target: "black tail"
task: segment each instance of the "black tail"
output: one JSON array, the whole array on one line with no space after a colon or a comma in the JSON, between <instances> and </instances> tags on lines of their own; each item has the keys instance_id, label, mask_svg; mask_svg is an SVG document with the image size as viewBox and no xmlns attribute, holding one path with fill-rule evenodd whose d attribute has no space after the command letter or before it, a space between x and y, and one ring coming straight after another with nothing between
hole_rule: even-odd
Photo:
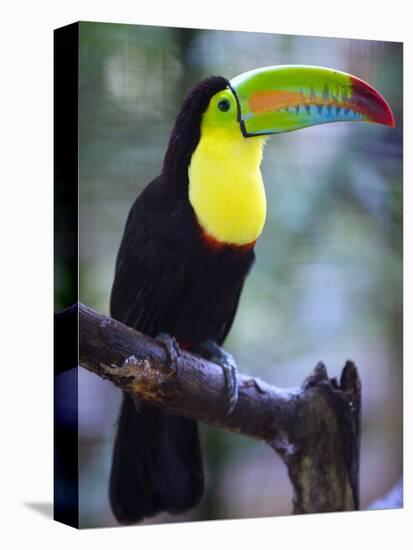
<instances>
[{"instance_id":1,"label":"black tail","mask_svg":"<svg viewBox=\"0 0 413 550\"><path fill-rule=\"evenodd\" d=\"M132 399L124 395L114 449L110 483L110 499L113 512L118 521L125 524L131 524L162 511L166 511L173 514L181 513L197 505L202 496L204 487L202 461L197 423L193 420L166 414L154 407L144 404L138 413Z\"/></svg>"}]
</instances>

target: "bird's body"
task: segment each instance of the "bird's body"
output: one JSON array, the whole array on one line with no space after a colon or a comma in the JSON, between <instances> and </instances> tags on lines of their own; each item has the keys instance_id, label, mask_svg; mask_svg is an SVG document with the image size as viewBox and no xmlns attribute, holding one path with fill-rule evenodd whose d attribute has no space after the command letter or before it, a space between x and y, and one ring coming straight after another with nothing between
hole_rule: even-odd
<instances>
[{"instance_id":1,"label":"bird's body","mask_svg":"<svg viewBox=\"0 0 413 550\"><path fill-rule=\"evenodd\" d=\"M181 346L193 351L204 341L211 339L219 344L223 343L233 321L244 280L254 260L253 248L244 249L231 246L215 246L204 239L189 203L175 194L168 182L158 177L145 190L132 207L119 253L112 298L111 311L113 317L151 336L166 333L173 335ZM181 512L196 505L203 493L203 470L196 423L192 420L168 416L152 407L144 405L139 412L129 398L125 396L115 451L112 475L112 503L117 517L126 523L134 522L160 511Z\"/></svg>"},{"instance_id":2,"label":"bird's body","mask_svg":"<svg viewBox=\"0 0 413 550\"><path fill-rule=\"evenodd\" d=\"M320 106L323 100L329 108L332 102L328 93L332 72L326 69L314 68L281 67L258 70L229 82L224 77L211 77L198 84L185 99L171 135L161 174L146 187L131 208L118 254L111 298L111 316L153 338L164 332L174 337L181 346L197 353L206 342L212 342L215 350L223 344L234 320L245 279L254 263L254 246L264 226L266 211L265 193L260 169L263 147L268 134L334 120L361 120L361 115L390 125L392 120L380 95L356 81L354 97L347 91L343 95L354 115L339 112L321 115ZM202 461L196 421L169 415L149 405L136 405L130 397L124 396L114 450L110 486L110 499L115 516L121 523L134 523L161 511L181 513L195 506L202 496L204 483ZM299 76L315 79L308 84L308 102L313 102L318 108L291 111L285 101L306 101ZM295 87L291 92L278 93L268 88L268 75L285 86L286 75L291 77ZM349 76L334 72L334 85L348 82ZM257 84L263 89L256 93L253 89ZM236 384L230 390L236 397Z\"/></svg>"},{"instance_id":3,"label":"bird's body","mask_svg":"<svg viewBox=\"0 0 413 550\"><path fill-rule=\"evenodd\" d=\"M111 297L111 316L153 337L163 333L171 334L183 348L196 351L203 342L211 340L220 345L224 342L234 319L244 281L254 261L254 242L237 244L218 240L204 230L189 199L190 182L198 183L199 165L194 170L196 177L192 179L187 171L168 167L167 160L163 173L148 185L134 203L129 214L117 259L116 274ZM132 523L163 510L173 513L182 512L196 505L203 494L203 470L197 426L195 421L168 415L148 405L143 405L138 412L130 398L125 395L121 412L111 474L111 497L112 507L117 518L124 523ZM239 217L238 231L242 230L242 219L251 227L248 219L254 219L254 210L249 217L244 208L243 217ZM186 132L177 121L176 133ZM202 153L197 161L202 165L206 160ZM218 86L227 85L226 81L218 80ZM230 165L239 165L239 159L234 159ZM251 209L255 209L255 202L250 200ZM221 218L219 227L226 227ZM216 197L219 202L220 195L217 189ZM228 215L228 221L235 218Z\"/></svg>"}]
</instances>

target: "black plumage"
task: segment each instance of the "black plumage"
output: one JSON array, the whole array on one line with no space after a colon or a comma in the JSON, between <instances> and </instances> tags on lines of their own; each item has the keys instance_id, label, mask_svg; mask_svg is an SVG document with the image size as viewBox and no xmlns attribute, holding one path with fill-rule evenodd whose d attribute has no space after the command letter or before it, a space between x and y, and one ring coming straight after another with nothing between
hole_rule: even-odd
<instances>
[{"instance_id":1,"label":"black plumage","mask_svg":"<svg viewBox=\"0 0 413 550\"><path fill-rule=\"evenodd\" d=\"M231 327L245 278L254 261L253 247L213 246L204 239L188 197L188 166L193 152L199 142L201 117L213 95L228 86L228 82L223 77L211 77L200 83L185 99L172 132L161 175L151 182L136 200L129 214L117 259L115 276L111 297L111 316L153 337L163 333L171 334L185 348L195 350L201 342L211 339L221 346ZM121 523L134 523L161 511L180 513L195 506L203 494L204 483L202 462L197 424L194 420L169 415L150 405L142 405L139 413L131 398L124 395L114 450L110 486L110 498L113 512Z\"/></svg>"}]
</instances>

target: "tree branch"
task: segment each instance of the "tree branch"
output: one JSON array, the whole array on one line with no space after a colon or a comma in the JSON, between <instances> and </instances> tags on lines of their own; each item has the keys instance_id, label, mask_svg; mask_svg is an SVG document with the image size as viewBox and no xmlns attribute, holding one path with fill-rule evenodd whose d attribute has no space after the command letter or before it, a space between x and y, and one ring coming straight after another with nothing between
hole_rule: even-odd
<instances>
[{"instance_id":1,"label":"tree branch","mask_svg":"<svg viewBox=\"0 0 413 550\"><path fill-rule=\"evenodd\" d=\"M348 360L343 370L340 382L328 378L324 365L319 363L301 387L285 390L248 376L239 375L239 399L233 414L226 414L227 402L224 397L225 385L222 367L183 351L174 367L164 344L79 304L79 361L81 366L107 380L138 399L157 405L170 413L189 417L266 442L279 454L286 465L294 490L293 508L295 513L308 513L359 509L359 493L360 382L355 365Z\"/></svg>"}]
</instances>

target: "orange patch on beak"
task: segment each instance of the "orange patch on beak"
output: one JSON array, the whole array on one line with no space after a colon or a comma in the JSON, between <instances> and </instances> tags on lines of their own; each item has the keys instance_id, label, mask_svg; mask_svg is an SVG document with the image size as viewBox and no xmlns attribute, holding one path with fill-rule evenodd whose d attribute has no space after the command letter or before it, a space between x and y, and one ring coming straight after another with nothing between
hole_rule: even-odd
<instances>
[{"instance_id":1,"label":"orange patch on beak","mask_svg":"<svg viewBox=\"0 0 413 550\"><path fill-rule=\"evenodd\" d=\"M259 91L252 94L248 101L251 112L258 113L266 112L283 108L293 105L301 104L305 102L303 95L297 92L291 92L280 90L276 91Z\"/></svg>"}]
</instances>

